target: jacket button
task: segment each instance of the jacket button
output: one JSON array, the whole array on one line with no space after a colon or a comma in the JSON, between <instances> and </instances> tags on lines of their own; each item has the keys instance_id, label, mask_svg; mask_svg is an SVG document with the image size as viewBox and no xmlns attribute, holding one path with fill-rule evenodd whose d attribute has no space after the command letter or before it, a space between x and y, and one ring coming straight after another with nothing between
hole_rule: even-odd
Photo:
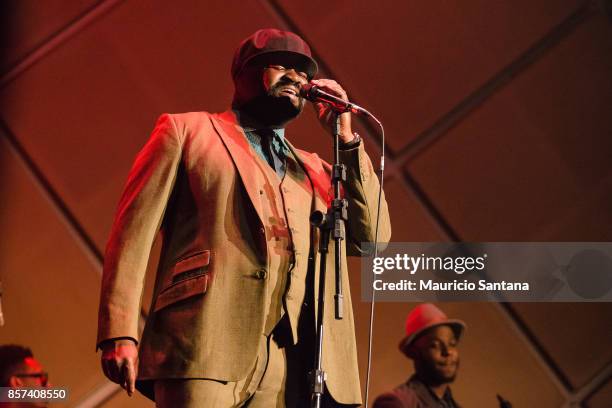
<instances>
[{"instance_id":1,"label":"jacket button","mask_svg":"<svg viewBox=\"0 0 612 408\"><path fill-rule=\"evenodd\" d=\"M259 228L259 232L263 235L265 235L265 229L263 226Z\"/></svg>"},{"instance_id":2,"label":"jacket button","mask_svg":"<svg viewBox=\"0 0 612 408\"><path fill-rule=\"evenodd\" d=\"M256 271L255 276L258 279L263 280L266 278L267 272L264 268L263 268Z\"/></svg>"}]
</instances>

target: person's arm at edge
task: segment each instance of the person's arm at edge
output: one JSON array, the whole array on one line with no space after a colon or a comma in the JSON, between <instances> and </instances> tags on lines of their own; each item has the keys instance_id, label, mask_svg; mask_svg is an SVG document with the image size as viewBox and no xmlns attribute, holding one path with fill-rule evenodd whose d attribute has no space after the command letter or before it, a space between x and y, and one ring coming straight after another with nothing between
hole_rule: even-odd
<instances>
[{"instance_id":1,"label":"person's arm at edge","mask_svg":"<svg viewBox=\"0 0 612 408\"><path fill-rule=\"evenodd\" d=\"M172 116L165 114L160 117L150 138L135 160L118 207L106 250L101 290L99 316L97 347L102 349L101 363L104 373L110 380L119 384L131 395L134 391L138 360L137 348L138 338L138 322L140 315L140 303L148 259L153 241L159 229L174 182L181 153L181 144L178 131Z\"/></svg>"}]
</instances>

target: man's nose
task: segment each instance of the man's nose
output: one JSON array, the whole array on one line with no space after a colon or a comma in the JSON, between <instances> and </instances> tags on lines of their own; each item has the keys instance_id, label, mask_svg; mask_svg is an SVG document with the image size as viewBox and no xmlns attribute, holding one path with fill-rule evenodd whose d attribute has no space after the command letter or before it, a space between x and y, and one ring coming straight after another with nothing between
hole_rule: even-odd
<instances>
[{"instance_id":1,"label":"man's nose","mask_svg":"<svg viewBox=\"0 0 612 408\"><path fill-rule=\"evenodd\" d=\"M285 71L285 76L289 78L292 82L297 83L304 84L308 83L308 80L299 74L295 69L291 68Z\"/></svg>"}]
</instances>

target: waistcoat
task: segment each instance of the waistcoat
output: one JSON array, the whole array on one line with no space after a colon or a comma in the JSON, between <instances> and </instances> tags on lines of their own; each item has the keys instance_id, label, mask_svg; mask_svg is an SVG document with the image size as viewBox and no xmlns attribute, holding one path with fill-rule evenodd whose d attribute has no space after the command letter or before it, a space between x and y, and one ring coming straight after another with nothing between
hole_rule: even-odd
<instances>
[{"instance_id":1,"label":"waistcoat","mask_svg":"<svg viewBox=\"0 0 612 408\"><path fill-rule=\"evenodd\" d=\"M297 341L297 326L306 288L306 279L310 241L310 225L309 221L313 190L310 180L301 165L297 162L292 153L288 153L286 159L286 170L281 179L274 169L258 155L254 155L264 173L265 185L261 193L264 222L268 239L268 267L267 298L268 302L264 327L264 334L269 335L284 314L288 314L294 345Z\"/></svg>"}]
</instances>

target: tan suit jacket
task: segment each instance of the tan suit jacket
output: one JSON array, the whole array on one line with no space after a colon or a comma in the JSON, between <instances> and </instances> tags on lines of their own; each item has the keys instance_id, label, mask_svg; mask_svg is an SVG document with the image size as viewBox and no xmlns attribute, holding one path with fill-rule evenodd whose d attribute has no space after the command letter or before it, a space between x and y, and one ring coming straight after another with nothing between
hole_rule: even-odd
<instances>
[{"instance_id":1,"label":"tan suit jacket","mask_svg":"<svg viewBox=\"0 0 612 408\"><path fill-rule=\"evenodd\" d=\"M270 233L261 215L261 200L266 199L263 174L255 164L254 153L232 111L221 114L199 112L161 116L150 139L136 159L120 202L106 251L99 313L98 342L115 337L130 337L138 341L138 324L145 271L154 238L161 227L163 242L151 309L140 344L139 385L150 397L150 389L144 389L142 381L159 378L204 378L229 381L243 379L254 365L262 335L267 301L267 261L270 245ZM339 403L359 403L361 399L353 317L345 257L342 261L345 286L344 320L335 320L333 314L333 272L327 273L327 287L323 367L327 374L327 387ZM359 242L373 242L379 183L370 160L362 146L341 152L341 158L348 168L348 181L344 186L344 193L349 202L350 223L347 227L346 254L360 255ZM316 155L296 149L289 145L307 172L315 192L311 202L304 203L311 210L326 210L330 188L329 166ZM390 226L387 206L383 195L380 221L379 242L390 240ZM311 260L306 253L297 262L309 262L318 281L318 254ZM333 271L334 248L331 242L327 270ZM296 244L311 247L312 242Z\"/></svg>"}]
</instances>

